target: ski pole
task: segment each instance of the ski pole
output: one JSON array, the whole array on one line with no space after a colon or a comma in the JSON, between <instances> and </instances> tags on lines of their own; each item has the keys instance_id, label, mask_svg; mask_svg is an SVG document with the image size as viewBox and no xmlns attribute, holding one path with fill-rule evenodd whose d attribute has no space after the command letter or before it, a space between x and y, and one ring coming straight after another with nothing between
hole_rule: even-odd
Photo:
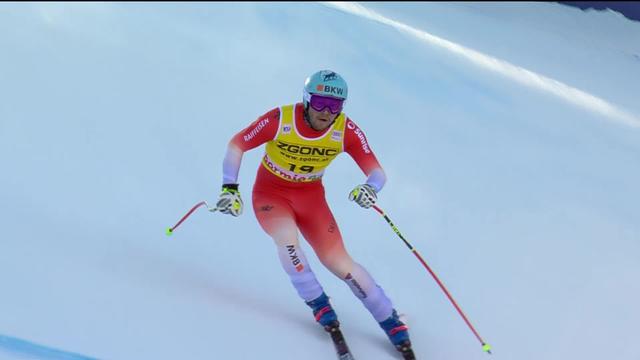
<instances>
[{"instance_id":1,"label":"ski pole","mask_svg":"<svg viewBox=\"0 0 640 360\"><path fill-rule=\"evenodd\" d=\"M193 212L203 205L206 206L209 211L215 211L218 209L209 207L206 201L201 201L192 207L176 224L172 227L167 228L166 233L167 237L168 236L172 235L173 231L182 224L182 222L186 220Z\"/></svg>"},{"instance_id":2,"label":"ski pole","mask_svg":"<svg viewBox=\"0 0 640 360\"><path fill-rule=\"evenodd\" d=\"M484 341L480 336L446 288L429 266L423 259L416 249L406 240L384 211L374 204L372 207L380 214L381 214L395 232L404 242L407 246L424 266L438 284L471 330L482 345L483 350L489 354L491 354L491 346Z\"/></svg>"}]
</instances>

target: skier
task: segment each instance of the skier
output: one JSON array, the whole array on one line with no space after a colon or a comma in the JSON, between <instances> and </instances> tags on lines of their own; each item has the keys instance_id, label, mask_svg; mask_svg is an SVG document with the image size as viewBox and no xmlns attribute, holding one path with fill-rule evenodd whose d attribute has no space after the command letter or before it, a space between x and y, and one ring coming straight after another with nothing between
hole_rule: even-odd
<instances>
[{"instance_id":1,"label":"skier","mask_svg":"<svg viewBox=\"0 0 640 360\"><path fill-rule=\"evenodd\" d=\"M215 210L238 217L243 212L243 202L239 193L238 175L243 153L266 143L266 150L258 171L252 194L253 210L262 228L275 242L281 264L299 295L312 310L316 320L328 333L339 326L337 316L319 282L311 269L298 241L298 229L314 251L323 265L345 282L380 325L394 346L403 353L411 350L408 328L398 317L391 301L365 268L353 260L345 249L338 225L326 201L322 179L324 170L339 153L346 152L352 157L367 177L366 182L355 187L349 194L349 199L364 208L369 208L376 202L378 193L386 182L386 176L360 128L342 112L348 93L347 84L341 76L331 70L321 70L306 79L303 91L303 102L274 108L263 115L233 137L229 143L223 163L223 187Z\"/></svg>"}]
</instances>

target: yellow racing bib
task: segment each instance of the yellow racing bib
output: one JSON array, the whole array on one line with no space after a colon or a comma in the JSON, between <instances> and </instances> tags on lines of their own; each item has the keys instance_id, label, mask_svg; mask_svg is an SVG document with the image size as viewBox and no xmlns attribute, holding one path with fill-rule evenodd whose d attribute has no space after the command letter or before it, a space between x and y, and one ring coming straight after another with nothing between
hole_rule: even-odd
<instances>
[{"instance_id":1,"label":"yellow racing bib","mask_svg":"<svg viewBox=\"0 0 640 360\"><path fill-rule=\"evenodd\" d=\"M295 105L282 106L280 113L280 126L276 137L266 144L266 151L262 164L273 174L288 181L297 182L306 182L319 180L324 173L324 169L334 160L337 155L343 151L343 142L345 126L345 114L341 113L323 136L316 138L306 138L298 133L295 123Z\"/></svg>"}]
</instances>

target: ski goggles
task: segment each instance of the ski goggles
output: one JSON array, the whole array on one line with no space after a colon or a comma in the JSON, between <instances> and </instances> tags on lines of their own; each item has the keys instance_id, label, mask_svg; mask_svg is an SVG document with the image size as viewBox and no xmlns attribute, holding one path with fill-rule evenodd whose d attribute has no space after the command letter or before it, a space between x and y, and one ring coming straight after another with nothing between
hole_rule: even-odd
<instances>
[{"instance_id":1,"label":"ski goggles","mask_svg":"<svg viewBox=\"0 0 640 360\"><path fill-rule=\"evenodd\" d=\"M322 112L325 108L329 108L329 111L333 114L338 114L342 111L344 100L331 97L323 96L312 94L309 102L311 107L318 112Z\"/></svg>"}]
</instances>

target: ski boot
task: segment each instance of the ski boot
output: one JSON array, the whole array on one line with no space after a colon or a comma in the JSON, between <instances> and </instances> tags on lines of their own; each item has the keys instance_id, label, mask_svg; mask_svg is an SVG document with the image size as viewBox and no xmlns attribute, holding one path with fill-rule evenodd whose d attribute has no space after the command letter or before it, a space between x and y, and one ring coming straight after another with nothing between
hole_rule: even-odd
<instances>
[{"instance_id":1,"label":"ski boot","mask_svg":"<svg viewBox=\"0 0 640 360\"><path fill-rule=\"evenodd\" d=\"M385 332L394 346L402 355L404 360L415 360L415 356L412 349L410 339L409 340L408 328L399 318L395 309L394 309L391 316L387 319L379 323L381 327Z\"/></svg>"},{"instance_id":2,"label":"ski boot","mask_svg":"<svg viewBox=\"0 0 640 360\"><path fill-rule=\"evenodd\" d=\"M354 360L353 356L350 351L348 346L340 329L340 324L337 318L337 316L330 303L328 297L324 292L319 297L311 301L305 303L312 308L316 320L330 336L333 343L339 359L342 360Z\"/></svg>"},{"instance_id":3,"label":"ski boot","mask_svg":"<svg viewBox=\"0 0 640 360\"><path fill-rule=\"evenodd\" d=\"M329 332L332 327L338 327L339 325L336 314L329 302L329 297L323 292L319 297L314 300L306 302L306 303L313 311L316 320L325 330Z\"/></svg>"}]
</instances>

